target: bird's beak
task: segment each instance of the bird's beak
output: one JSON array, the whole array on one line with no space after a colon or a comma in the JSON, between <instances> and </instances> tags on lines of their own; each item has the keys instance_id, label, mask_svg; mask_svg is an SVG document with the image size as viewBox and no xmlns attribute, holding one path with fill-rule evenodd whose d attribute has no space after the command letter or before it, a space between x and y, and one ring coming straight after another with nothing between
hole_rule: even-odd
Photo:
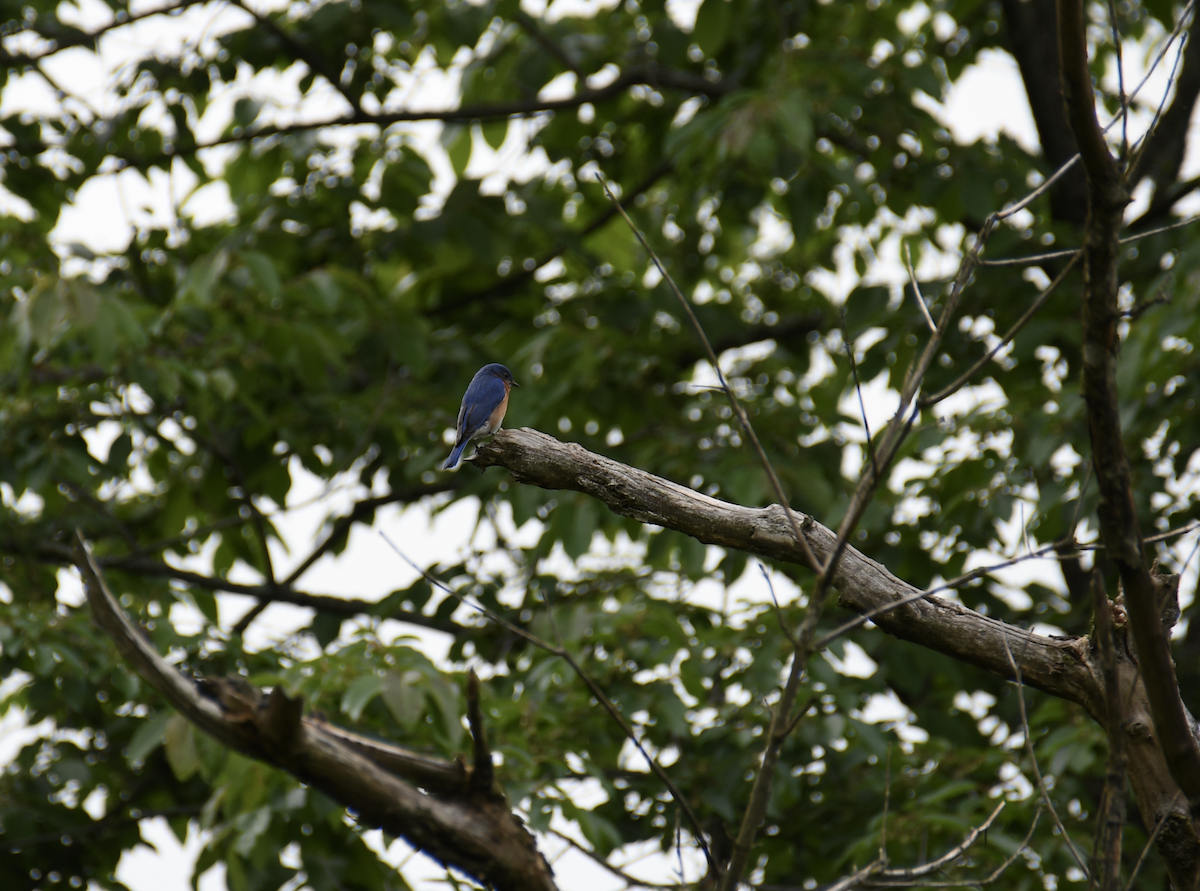
<instances>
[{"instance_id":1,"label":"bird's beak","mask_svg":"<svg viewBox=\"0 0 1200 891\"><path fill-rule=\"evenodd\" d=\"M520 387L520 384L518 383L514 380L511 380L511 385L515 387Z\"/></svg>"}]
</instances>

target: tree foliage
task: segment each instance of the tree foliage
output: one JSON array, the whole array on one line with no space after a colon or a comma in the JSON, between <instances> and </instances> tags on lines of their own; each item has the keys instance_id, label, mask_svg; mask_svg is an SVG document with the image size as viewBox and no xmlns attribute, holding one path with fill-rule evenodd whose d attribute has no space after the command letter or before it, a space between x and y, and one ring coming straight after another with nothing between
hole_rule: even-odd
<instances>
[{"instance_id":1,"label":"tree foliage","mask_svg":"<svg viewBox=\"0 0 1200 891\"><path fill-rule=\"evenodd\" d=\"M6 216L0 216L0 581L0 671L6 704L54 728L19 750L0 782L0 882L11 888L63 881L120 887L112 873L147 815L165 815L182 839L191 820L212 832L196 872L223 862L231 890L277 888L301 871L312 889L407 887L362 841L367 826L335 798L202 734L120 659L84 604L68 596L78 529L123 607L185 674L282 689L337 726L447 760L470 751L466 669L475 668L500 789L545 847L557 813L599 859L635 843L729 857L815 577L811 569L644 523L589 493L539 488L502 470L440 472L463 387L481 364L504 361L519 382L505 426L535 428L716 498L755 508L777 500L685 314L598 181L608 181L690 302L794 509L836 530L881 439L878 422L865 432L859 388L889 407L931 335L924 314L958 304L920 393L937 394L990 354L964 390L919 412L854 532L852 546L920 590L1056 542L1059 550L1015 587L982 573L953 588L963 606L1017 627L1081 638L1093 629L1092 561L1116 598L1118 569L1094 545L1099 501L1081 384L1083 281L1069 254L1083 243L1087 202L1082 163L1024 210L995 223L991 216L1045 181L1075 152L1058 82L1053 3L875 0L866 4L705 0L698 7L632 0L584 14L499 2L178 3L168 12L110 1L111 12L35 0L2 6ZM746 877L767 888L830 883L876 859L884 826L891 865L913 865L952 849L1006 797L1011 802L952 875L982 877L1018 851L1041 806L1024 748L1021 708L1008 675L869 627L851 635L877 668L865 679L839 669L847 642L811 659ZM1200 85L1200 47L1187 41L1190 8L1150 0L1089 9L1097 109L1106 125L1136 83L1112 77L1119 46L1178 75L1165 110L1138 94L1127 141L1120 122L1107 134L1130 186L1149 195L1128 215L1120 257L1120 418L1138 518L1165 570L1182 567L1196 508L1200 248L1176 220L1196 185L1183 166L1186 130ZM374 603L322 597L303 572L391 504L478 507L479 528L522 529L521 545L502 539L432 573L505 623L488 620L424 578ZM1028 723L1049 796L1080 852L1090 853L1105 784L1106 730L1078 699L1025 689ZM962 145L932 112L970 65L997 49L1017 57L1045 153L999 137ZM228 217L200 222L181 198L165 220L135 211L127 245L104 255L53 235L78 198L114 174L123 183L176 181L230 200ZM313 555L284 553L277 527L300 469L361 496L351 513L331 516ZM1003 887L1050 887L1082 876L1053 821L1040 820ZM311 608L311 624L270 648L247 650L232 594ZM70 68L144 34L171 34L122 65L99 103L72 91ZM567 651L660 761L697 818L696 826L569 663L517 631ZM1184 703L1200 709L1200 636L1185 606L1173 650ZM1162 816L1136 797L1124 838L1126 877ZM395 619L449 635L449 660L436 664L393 628ZM864 721L863 706L880 693L900 701L917 733ZM738 603L727 594L756 584L758 559L795 598ZM1183 821L1172 877L1200 869L1195 824ZM987 233L984 262L953 298L954 269ZM1141 865L1139 884L1166 882L1166 851ZM571 798L585 781L607 798L588 810ZM830 632L853 614L828 608L817 633ZM916 295L901 264L909 249L922 279ZM496 148L511 162L482 179ZM1047 282L1063 283L1026 319ZM56 101L23 105L34 86ZM80 803L104 799L100 820Z\"/></svg>"}]
</instances>

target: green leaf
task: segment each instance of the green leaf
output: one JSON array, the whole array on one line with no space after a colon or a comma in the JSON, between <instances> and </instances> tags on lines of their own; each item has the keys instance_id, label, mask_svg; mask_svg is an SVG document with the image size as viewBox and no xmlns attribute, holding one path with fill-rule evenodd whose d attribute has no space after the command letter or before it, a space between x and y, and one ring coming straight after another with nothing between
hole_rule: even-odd
<instances>
[{"instance_id":1,"label":"green leaf","mask_svg":"<svg viewBox=\"0 0 1200 891\"><path fill-rule=\"evenodd\" d=\"M725 45L730 35L733 16L733 4L727 0L704 0L697 15L692 38L709 58L715 57Z\"/></svg>"},{"instance_id":2,"label":"green leaf","mask_svg":"<svg viewBox=\"0 0 1200 891\"><path fill-rule=\"evenodd\" d=\"M253 251L242 251L240 255L243 261L252 273L256 282L266 297L270 300L274 300L281 295L281 284L279 276L271 259L261 252Z\"/></svg>"},{"instance_id":3,"label":"green leaf","mask_svg":"<svg viewBox=\"0 0 1200 891\"><path fill-rule=\"evenodd\" d=\"M470 131L462 125L454 124L449 124L444 127L441 138L441 143L448 153L453 168L456 175L461 178L464 174L471 155L471 140Z\"/></svg>"},{"instance_id":4,"label":"green leaf","mask_svg":"<svg viewBox=\"0 0 1200 891\"><path fill-rule=\"evenodd\" d=\"M318 612L311 623L310 628L316 639L319 646L323 649L336 639L340 633L343 617L339 615L323 612Z\"/></svg>"},{"instance_id":5,"label":"green leaf","mask_svg":"<svg viewBox=\"0 0 1200 891\"><path fill-rule=\"evenodd\" d=\"M168 762L177 779L183 782L195 774L201 763L195 745L192 724L180 714L173 714L168 720L165 726L163 738Z\"/></svg>"},{"instance_id":6,"label":"green leaf","mask_svg":"<svg viewBox=\"0 0 1200 891\"><path fill-rule=\"evenodd\" d=\"M481 126L481 135L485 142L493 149L498 150L504 142L508 131L508 120L500 120L486 123Z\"/></svg>"},{"instance_id":7,"label":"green leaf","mask_svg":"<svg viewBox=\"0 0 1200 891\"><path fill-rule=\"evenodd\" d=\"M168 722L172 714L166 710L160 710L151 718L139 723L138 728L131 739L125 752L126 761L131 764L144 761L149 755L163 743Z\"/></svg>"},{"instance_id":8,"label":"green leaf","mask_svg":"<svg viewBox=\"0 0 1200 891\"><path fill-rule=\"evenodd\" d=\"M424 693L421 682L422 674L414 669L405 672L390 671L385 674L382 680L382 696L390 712L405 730L411 730L423 715Z\"/></svg>"},{"instance_id":9,"label":"green leaf","mask_svg":"<svg viewBox=\"0 0 1200 891\"><path fill-rule=\"evenodd\" d=\"M358 678L350 684L342 698L341 705L342 711L355 721L359 720L363 710L375 696L379 694L383 687L383 680L376 674L370 674Z\"/></svg>"}]
</instances>

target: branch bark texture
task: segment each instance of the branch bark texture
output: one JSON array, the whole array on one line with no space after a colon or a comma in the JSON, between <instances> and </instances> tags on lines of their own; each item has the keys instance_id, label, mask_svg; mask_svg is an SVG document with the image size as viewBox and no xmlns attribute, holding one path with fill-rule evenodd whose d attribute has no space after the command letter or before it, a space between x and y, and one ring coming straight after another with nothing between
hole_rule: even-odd
<instances>
[{"instance_id":1,"label":"branch bark texture","mask_svg":"<svg viewBox=\"0 0 1200 891\"><path fill-rule=\"evenodd\" d=\"M842 606L864 615L882 609L871 620L885 632L1010 680L1014 676L1007 652L1017 655L1024 684L1078 704L1102 724L1107 720L1107 701L1102 662L1090 638L1054 639L1019 629L937 596L920 597L920 591L849 545L837 563L833 580ZM478 467L506 466L517 481L547 489L578 491L595 498L615 513L687 534L703 542L801 565L809 565L781 507L747 508L706 496L690 488L612 460L532 429L500 430L473 458ZM1136 662L1130 656L1120 663L1121 690L1126 702L1125 724L1130 784L1144 818L1154 823L1163 818L1165 827L1156 843L1177 885L1192 888L1200 871L1200 837L1182 802L1173 800L1178 790L1151 726L1149 707ZM800 526L817 561L825 561L836 540L834 532L803 514ZM1119 652L1128 653L1123 613L1118 624L1122 642ZM897 607L898 602L915 597L919 598Z\"/></svg>"},{"instance_id":2,"label":"branch bark texture","mask_svg":"<svg viewBox=\"0 0 1200 891\"><path fill-rule=\"evenodd\" d=\"M444 864L459 869L488 886L507 891L556 891L551 869L536 847L532 836L490 784L483 790L472 779L473 770L365 739L303 715L303 699L290 697L278 686L267 695L239 677L197 681L186 677L162 658L119 607L80 537L74 551L93 615L131 667L187 719L222 744L288 772L355 811L360 822L404 838Z\"/></svg>"}]
</instances>

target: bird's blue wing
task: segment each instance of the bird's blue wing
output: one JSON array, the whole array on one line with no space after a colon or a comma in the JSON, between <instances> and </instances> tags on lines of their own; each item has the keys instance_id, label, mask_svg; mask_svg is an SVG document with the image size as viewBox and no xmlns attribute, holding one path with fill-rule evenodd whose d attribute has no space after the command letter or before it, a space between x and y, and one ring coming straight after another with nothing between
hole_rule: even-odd
<instances>
[{"instance_id":1,"label":"bird's blue wing","mask_svg":"<svg viewBox=\"0 0 1200 891\"><path fill-rule=\"evenodd\" d=\"M481 380L477 378L471 382L464 396L459 418L458 431L460 437L469 436L486 422L493 411L505 397L506 389L503 382L492 374Z\"/></svg>"}]
</instances>

